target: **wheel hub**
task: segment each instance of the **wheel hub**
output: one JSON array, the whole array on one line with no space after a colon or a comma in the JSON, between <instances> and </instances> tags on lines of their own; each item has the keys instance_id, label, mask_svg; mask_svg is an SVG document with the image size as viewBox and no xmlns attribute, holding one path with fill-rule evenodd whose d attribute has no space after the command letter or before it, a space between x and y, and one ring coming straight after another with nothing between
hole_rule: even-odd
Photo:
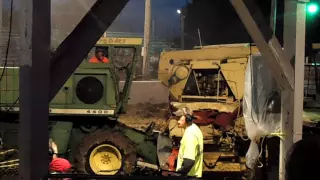
<instances>
[{"instance_id":1,"label":"wheel hub","mask_svg":"<svg viewBox=\"0 0 320 180\"><path fill-rule=\"evenodd\" d=\"M109 154L104 154L102 157L101 162L104 164L109 164L111 161L111 156L110 158Z\"/></svg>"},{"instance_id":2,"label":"wheel hub","mask_svg":"<svg viewBox=\"0 0 320 180\"><path fill-rule=\"evenodd\" d=\"M89 164L92 170L95 174L104 175L113 175L117 173L121 167L122 165L122 156L120 152L116 147L109 144L103 144L94 148L90 154L89 160Z\"/></svg>"}]
</instances>

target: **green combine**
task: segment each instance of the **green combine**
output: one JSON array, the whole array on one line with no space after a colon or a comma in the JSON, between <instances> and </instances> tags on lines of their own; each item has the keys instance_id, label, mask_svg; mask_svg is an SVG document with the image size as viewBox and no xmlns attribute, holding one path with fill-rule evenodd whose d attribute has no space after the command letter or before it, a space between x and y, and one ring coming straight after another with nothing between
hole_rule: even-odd
<instances>
[{"instance_id":1,"label":"green combine","mask_svg":"<svg viewBox=\"0 0 320 180\"><path fill-rule=\"evenodd\" d=\"M146 162L157 165L156 140L153 136L152 131L144 132L139 131L120 124L117 120L120 115L126 111L131 86L138 64L140 58L142 42L142 38L101 38L89 53L87 57L70 77L54 98L50 103L49 108L50 116L48 129L51 137L58 146L59 155L68 159L74 165L77 172L84 173L102 175L128 174L134 171L134 167L138 158L142 159ZM19 90L19 67L2 67L0 71L4 70L4 75L1 81L0 101L1 111L0 135L2 148L3 152L0 156L0 169L13 169L18 167L18 159L11 160L18 148ZM89 62L90 58L94 57L97 49L104 51L105 55L109 60L109 63L93 63ZM124 85L121 89L120 81L125 81Z\"/></svg>"}]
</instances>

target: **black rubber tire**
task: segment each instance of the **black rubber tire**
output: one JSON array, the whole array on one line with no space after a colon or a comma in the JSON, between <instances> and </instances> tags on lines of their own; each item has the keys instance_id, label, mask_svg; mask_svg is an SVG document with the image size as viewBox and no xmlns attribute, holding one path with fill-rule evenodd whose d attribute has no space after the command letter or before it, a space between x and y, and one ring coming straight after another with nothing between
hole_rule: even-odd
<instances>
[{"instance_id":1,"label":"black rubber tire","mask_svg":"<svg viewBox=\"0 0 320 180\"><path fill-rule=\"evenodd\" d=\"M95 174L91 169L89 163L89 158L90 154L95 147L102 144L110 144L116 147L121 153L123 161L120 170L115 174L127 175L133 172L137 157L136 155L136 151L135 147L131 141L131 140L124 136L121 132L112 130L100 131L101 130L91 133L84 137L79 145L75 153L75 163L77 171L81 173L91 174Z\"/></svg>"}]
</instances>

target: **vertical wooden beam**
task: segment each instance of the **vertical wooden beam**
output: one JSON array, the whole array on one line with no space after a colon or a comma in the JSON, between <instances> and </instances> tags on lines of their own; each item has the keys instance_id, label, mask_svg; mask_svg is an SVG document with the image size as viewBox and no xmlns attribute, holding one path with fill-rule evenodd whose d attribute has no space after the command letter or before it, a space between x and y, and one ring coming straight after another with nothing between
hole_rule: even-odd
<instances>
[{"instance_id":1,"label":"vertical wooden beam","mask_svg":"<svg viewBox=\"0 0 320 180\"><path fill-rule=\"evenodd\" d=\"M143 62L142 73L143 77L145 77L147 72L148 62L148 54L149 50L150 36L151 18L151 0L145 0L145 14L144 31L144 38L143 55Z\"/></svg>"},{"instance_id":2,"label":"vertical wooden beam","mask_svg":"<svg viewBox=\"0 0 320 180\"><path fill-rule=\"evenodd\" d=\"M19 138L19 156L20 161L19 172L20 179L29 180L41 179L48 173L48 121L49 109L50 75L50 47L51 25L51 0L22 0L20 8L20 35L22 50L20 60L20 115Z\"/></svg>"},{"instance_id":3,"label":"vertical wooden beam","mask_svg":"<svg viewBox=\"0 0 320 180\"><path fill-rule=\"evenodd\" d=\"M302 119L303 109L303 102L304 80L304 73L305 51L305 33L306 11L306 1L285 0L284 27L284 49L286 56L290 59L294 59L295 64L294 85L294 92L284 91L282 99L282 108L284 109L282 127L282 131L285 135L285 139L280 142L279 174L279 179L284 180L286 172L285 171L285 164L287 156L288 151L294 143L302 139L303 117Z\"/></svg>"},{"instance_id":4,"label":"vertical wooden beam","mask_svg":"<svg viewBox=\"0 0 320 180\"><path fill-rule=\"evenodd\" d=\"M281 95L281 132L284 136L284 138L280 140L279 161L279 180L285 180L285 168L286 156L289 149L292 146L293 142L293 134L292 130L293 124L293 91L291 90L282 90Z\"/></svg>"},{"instance_id":5,"label":"vertical wooden beam","mask_svg":"<svg viewBox=\"0 0 320 180\"><path fill-rule=\"evenodd\" d=\"M296 20L297 0L284 0L285 5L284 6L284 19L283 40L284 44L283 42L284 51L287 57L291 60L295 53L295 45L296 25Z\"/></svg>"},{"instance_id":6,"label":"vertical wooden beam","mask_svg":"<svg viewBox=\"0 0 320 180\"><path fill-rule=\"evenodd\" d=\"M298 1L297 6L296 14L297 14L296 23L296 27L295 50L295 81L294 104L294 112L293 137L293 141L294 143L302 139L303 117L302 118L303 112L304 87L304 78L305 56L305 37L306 11L306 3L302 1Z\"/></svg>"},{"instance_id":7,"label":"vertical wooden beam","mask_svg":"<svg viewBox=\"0 0 320 180\"><path fill-rule=\"evenodd\" d=\"M285 176L285 168L286 156L289 149L293 143L293 134L292 130L293 126L293 117L294 117L293 113L294 105L293 106L294 100L294 91L288 91L284 90L281 95L282 99L281 108L282 117L281 115L281 133L285 134L284 139L280 140L279 161L279 180L284 180ZM285 0L284 15L284 19L283 42L284 52L289 61L294 56L295 52L295 35L296 29L295 24L296 14L295 16L296 8L296 4L295 0Z\"/></svg>"}]
</instances>

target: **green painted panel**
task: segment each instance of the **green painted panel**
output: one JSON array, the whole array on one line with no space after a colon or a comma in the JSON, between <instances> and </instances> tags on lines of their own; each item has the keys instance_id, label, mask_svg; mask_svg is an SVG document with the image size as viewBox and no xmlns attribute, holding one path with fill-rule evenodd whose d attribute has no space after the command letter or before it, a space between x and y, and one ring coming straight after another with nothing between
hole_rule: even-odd
<instances>
[{"instance_id":1,"label":"green painted panel","mask_svg":"<svg viewBox=\"0 0 320 180\"><path fill-rule=\"evenodd\" d=\"M1 107L2 106L6 106L6 105L10 106L16 101L19 96L19 91L17 90L15 91L1 91L0 98Z\"/></svg>"},{"instance_id":2,"label":"green painted panel","mask_svg":"<svg viewBox=\"0 0 320 180\"><path fill-rule=\"evenodd\" d=\"M50 136L57 145L58 147L58 154L64 154L67 152L69 143L69 140L71 133L73 125L73 123L71 122L65 122L59 121L52 127Z\"/></svg>"},{"instance_id":3,"label":"green painted panel","mask_svg":"<svg viewBox=\"0 0 320 180\"><path fill-rule=\"evenodd\" d=\"M16 101L19 96L19 68L15 67L7 67L4 72L2 67L1 69L0 67L0 73L3 73L4 75L1 80L0 83L0 102L1 106L6 106L6 105L10 106Z\"/></svg>"},{"instance_id":4,"label":"green painted panel","mask_svg":"<svg viewBox=\"0 0 320 180\"><path fill-rule=\"evenodd\" d=\"M74 93L73 82L73 76L70 78L69 78L62 88L59 91L55 97L51 102L51 106L53 104L71 104L72 102L72 98Z\"/></svg>"},{"instance_id":5,"label":"green painted panel","mask_svg":"<svg viewBox=\"0 0 320 180\"><path fill-rule=\"evenodd\" d=\"M1 82L1 91L6 91L11 90L9 91L15 90L19 90L19 77L17 76L4 76L6 77L2 79Z\"/></svg>"},{"instance_id":6,"label":"green painted panel","mask_svg":"<svg viewBox=\"0 0 320 180\"><path fill-rule=\"evenodd\" d=\"M19 76L19 67L6 67L5 71L4 72L4 76ZM0 73L1 75L3 71L3 67L0 67Z\"/></svg>"},{"instance_id":7,"label":"green painted panel","mask_svg":"<svg viewBox=\"0 0 320 180\"><path fill-rule=\"evenodd\" d=\"M122 92L122 97L120 97L119 82L119 71L114 67L113 58L117 59L122 58L114 55L116 46L108 46L108 50L111 63L88 63L86 59L84 60L67 81L50 103L51 115L80 115L113 116L119 111L120 107L125 107L128 99L128 95L130 91L132 77L135 72L135 68L126 74L131 78L126 79L128 83L126 87ZM4 72L4 76L0 82L0 104L2 108L12 107L13 103L15 102L13 111L19 112L19 101L15 101L19 98L19 67L7 67ZM98 78L101 82L104 88L103 97L101 100L94 104L86 104L79 100L76 94L76 86L79 80L88 76L92 76ZM136 64L139 58L141 46L129 46L137 49L137 52L133 59L131 67L136 67ZM98 110L104 110L104 113L94 113ZM0 73L4 69L0 67Z\"/></svg>"},{"instance_id":8,"label":"green painted panel","mask_svg":"<svg viewBox=\"0 0 320 180\"><path fill-rule=\"evenodd\" d=\"M149 140L147 135L145 133L132 129L119 127L119 130L133 142L136 144L136 148L138 153L148 162L152 164L157 164L157 149L156 144Z\"/></svg>"}]
</instances>

